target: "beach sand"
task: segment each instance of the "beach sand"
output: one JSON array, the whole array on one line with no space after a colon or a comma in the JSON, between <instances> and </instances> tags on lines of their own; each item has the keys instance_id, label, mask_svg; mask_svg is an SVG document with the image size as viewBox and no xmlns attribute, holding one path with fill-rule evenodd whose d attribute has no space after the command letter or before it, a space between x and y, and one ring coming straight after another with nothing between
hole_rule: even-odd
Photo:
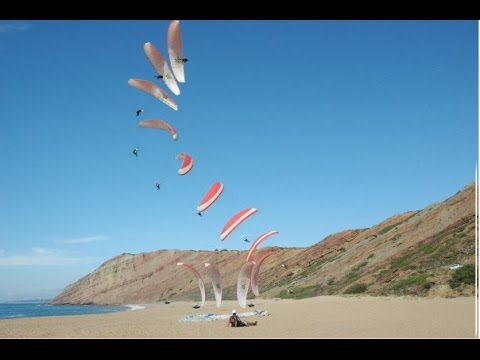
<instances>
[{"instance_id":1,"label":"beach sand","mask_svg":"<svg viewBox=\"0 0 480 360\"><path fill-rule=\"evenodd\" d=\"M162 303L147 305L145 309L118 313L75 316L45 317L0 320L0 338L470 338L475 337L475 297L465 297L448 299L438 298L433 299L419 298L322 296L320 297L298 300L254 299L255 307L242 309L236 301L224 301L219 309L212 300L199 309L193 309L194 302L173 302L167 305ZM255 310L266 310L272 315L264 317L245 317L248 321L258 320L258 326L238 328L227 327L227 320L219 320L207 322L178 322L184 315L212 313L230 315L232 309L236 309L239 314Z\"/></svg>"}]
</instances>

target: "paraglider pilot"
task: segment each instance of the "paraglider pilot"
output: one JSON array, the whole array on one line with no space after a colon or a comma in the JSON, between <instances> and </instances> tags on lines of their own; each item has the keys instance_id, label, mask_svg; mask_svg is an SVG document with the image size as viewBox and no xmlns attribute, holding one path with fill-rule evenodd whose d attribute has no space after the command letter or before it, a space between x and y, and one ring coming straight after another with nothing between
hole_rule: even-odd
<instances>
[{"instance_id":1,"label":"paraglider pilot","mask_svg":"<svg viewBox=\"0 0 480 360\"><path fill-rule=\"evenodd\" d=\"M232 314L229 319L227 326L236 327L253 326L257 325L257 321L252 322L246 321L241 320L236 313L236 310L232 310Z\"/></svg>"},{"instance_id":2,"label":"paraglider pilot","mask_svg":"<svg viewBox=\"0 0 480 360\"><path fill-rule=\"evenodd\" d=\"M138 156L138 150L136 147L133 151L133 153L137 158Z\"/></svg>"}]
</instances>

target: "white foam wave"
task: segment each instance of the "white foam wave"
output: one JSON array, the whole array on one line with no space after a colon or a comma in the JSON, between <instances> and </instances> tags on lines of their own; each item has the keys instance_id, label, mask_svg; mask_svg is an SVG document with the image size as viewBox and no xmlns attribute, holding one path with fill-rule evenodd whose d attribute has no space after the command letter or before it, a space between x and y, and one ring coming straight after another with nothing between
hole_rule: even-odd
<instances>
[{"instance_id":1,"label":"white foam wave","mask_svg":"<svg viewBox=\"0 0 480 360\"><path fill-rule=\"evenodd\" d=\"M124 305L129 308L129 311L140 310L145 309L145 306L139 305L132 305L128 304L130 305Z\"/></svg>"}]
</instances>

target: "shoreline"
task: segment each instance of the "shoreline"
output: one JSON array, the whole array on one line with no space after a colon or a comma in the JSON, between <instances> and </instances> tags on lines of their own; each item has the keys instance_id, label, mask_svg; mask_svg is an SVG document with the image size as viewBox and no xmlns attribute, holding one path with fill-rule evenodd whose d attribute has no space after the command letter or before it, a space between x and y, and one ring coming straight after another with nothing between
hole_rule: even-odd
<instances>
[{"instance_id":1,"label":"shoreline","mask_svg":"<svg viewBox=\"0 0 480 360\"><path fill-rule=\"evenodd\" d=\"M475 338L475 297L439 298L348 296L321 296L299 300L267 299L252 299L256 307L242 309L235 300L224 301L219 309L213 301L207 301L204 306L198 309L193 309L194 301L147 304L132 304L139 309L102 314L55 316L4 319L0 319L0 338L433 338ZM257 326L241 328L229 328L224 318L231 314L232 309L236 309L239 314L260 311L268 312L268 316L251 316L244 319L259 321ZM207 321L179 321L187 316L196 317L211 313L215 319Z\"/></svg>"}]
</instances>

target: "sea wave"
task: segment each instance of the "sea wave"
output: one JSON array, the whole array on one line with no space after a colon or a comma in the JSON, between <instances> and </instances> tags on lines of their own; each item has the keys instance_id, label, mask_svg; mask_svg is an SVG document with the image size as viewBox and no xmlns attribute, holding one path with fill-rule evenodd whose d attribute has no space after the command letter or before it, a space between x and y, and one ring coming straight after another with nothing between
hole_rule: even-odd
<instances>
[{"instance_id":1,"label":"sea wave","mask_svg":"<svg viewBox=\"0 0 480 360\"><path fill-rule=\"evenodd\" d=\"M130 305L124 305L129 308L129 311L140 310L145 309L145 306L139 305L132 305L128 304Z\"/></svg>"}]
</instances>

